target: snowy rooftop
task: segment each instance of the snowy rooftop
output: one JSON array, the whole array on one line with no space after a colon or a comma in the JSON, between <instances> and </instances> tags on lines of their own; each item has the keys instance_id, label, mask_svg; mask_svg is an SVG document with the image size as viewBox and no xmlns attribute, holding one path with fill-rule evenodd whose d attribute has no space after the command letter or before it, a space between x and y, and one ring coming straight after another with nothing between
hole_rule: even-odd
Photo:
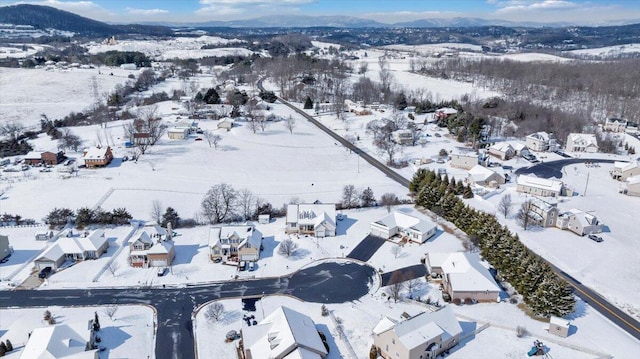
<instances>
[{"instance_id":1,"label":"snowy rooftop","mask_svg":"<svg viewBox=\"0 0 640 359\"><path fill-rule=\"evenodd\" d=\"M436 224L428 220L422 219L400 212L395 211L390 213L374 223L383 226L387 228L393 228L398 227L404 229L412 229L418 231L422 233L426 233L430 231L437 226Z\"/></svg>"},{"instance_id":2,"label":"snowy rooftop","mask_svg":"<svg viewBox=\"0 0 640 359\"><path fill-rule=\"evenodd\" d=\"M21 358L31 358L35 359L58 358L93 359L96 355L96 350L85 351L89 339L90 331L85 327L83 331L82 325L76 323L73 327L70 325L64 324L34 329L21 355Z\"/></svg>"},{"instance_id":3,"label":"snowy rooftop","mask_svg":"<svg viewBox=\"0 0 640 359\"><path fill-rule=\"evenodd\" d=\"M532 187L549 190L557 192L561 191L564 182L558 180L548 179L527 175L519 175L517 179L517 184L520 185Z\"/></svg>"},{"instance_id":4,"label":"snowy rooftop","mask_svg":"<svg viewBox=\"0 0 640 359\"><path fill-rule=\"evenodd\" d=\"M108 146L104 148L92 147L86 150L85 151L84 157L88 159L104 159L106 156L107 151L109 148Z\"/></svg>"},{"instance_id":5,"label":"snowy rooftop","mask_svg":"<svg viewBox=\"0 0 640 359\"><path fill-rule=\"evenodd\" d=\"M542 132L537 132L529 135L527 136L526 137L544 141L549 141L550 137L550 136L547 132L541 131Z\"/></svg>"},{"instance_id":6,"label":"snowy rooftop","mask_svg":"<svg viewBox=\"0 0 640 359\"><path fill-rule=\"evenodd\" d=\"M480 182L484 181L494 174L496 173L499 175L504 177L504 175L493 170L489 168L480 165L476 165L468 171L470 176L473 178L474 182Z\"/></svg>"},{"instance_id":7,"label":"snowy rooftop","mask_svg":"<svg viewBox=\"0 0 640 359\"><path fill-rule=\"evenodd\" d=\"M550 319L550 323L559 326L569 328L570 324L570 321L567 320L559 317L553 316L551 316Z\"/></svg>"},{"instance_id":8,"label":"snowy rooftop","mask_svg":"<svg viewBox=\"0 0 640 359\"><path fill-rule=\"evenodd\" d=\"M221 239L237 238L240 246L244 244L248 241L253 248L259 248L262 235L262 233L258 231L251 225L244 225L240 226L215 226L210 228L209 235L209 247L214 246L220 242Z\"/></svg>"},{"instance_id":9,"label":"snowy rooftop","mask_svg":"<svg viewBox=\"0 0 640 359\"><path fill-rule=\"evenodd\" d=\"M593 145L597 146L597 140L595 135L593 134L574 133L570 133L568 136L568 143L570 142L576 144L585 145Z\"/></svg>"},{"instance_id":10,"label":"snowy rooftop","mask_svg":"<svg viewBox=\"0 0 640 359\"><path fill-rule=\"evenodd\" d=\"M335 226L336 210L334 204L289 204L287 207L287 223L314 224L314 225L325 220L329 220Z\"/></svg>"},{"instance_id":11,"label":"snowy rooftop","mask_svg":"<svg viewBox=\"0 0 640 359\"><path fill-rule=\"evenodd\" d=\"M481 264L481 260L478 254L465 252L443 253L428 253L430 266L433 267L440 267L444 273L448 275L451 286L454 291L501 291L488 269Z\"/></svg>"}]
</instances>

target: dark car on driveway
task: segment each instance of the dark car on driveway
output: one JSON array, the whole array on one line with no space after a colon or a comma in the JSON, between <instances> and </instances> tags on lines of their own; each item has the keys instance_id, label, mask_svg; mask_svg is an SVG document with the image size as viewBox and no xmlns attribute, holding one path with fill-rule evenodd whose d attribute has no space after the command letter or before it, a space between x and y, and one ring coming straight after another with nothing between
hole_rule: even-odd
<instances>
[{"instance_id":1,"label":"dark car on driveway","mask_svg":"<svg viewBox=\"0 0 640 359\"><path fill-rule=\"evenodd\" d=\"M598 236L594 234L590 234L589 233L588 238L594 241L599 243L604 241L603 240L602 237Z\"/></svg>"},{"instance_id":2,"label":"dark car on driveway","mask_svg":"<svg viewBox=\"0 0 640 359\"><path fill-rule=\"evenodd\" d=\"M52 267L45 267L39 272L38 277L42 279L46 278L51 274L53 270Z\"/></svg>"}]
</instances>

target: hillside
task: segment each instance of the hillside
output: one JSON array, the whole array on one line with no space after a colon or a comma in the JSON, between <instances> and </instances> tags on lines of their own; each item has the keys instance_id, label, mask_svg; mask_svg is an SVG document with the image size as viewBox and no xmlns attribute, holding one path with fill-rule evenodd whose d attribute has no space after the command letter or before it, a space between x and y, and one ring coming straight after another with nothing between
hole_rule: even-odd
<instances>
[{"instance_id":1,"label":"hillside","mask_svg":"<svg viewBox=\"0 0 640 359\"><path fill-rule=\"evenodd\" d=\"M172 35L172 30L162 26L136 25L113 25L83 17L79 15L47 6L25 4L2 7L2 11L0 11L0 23L8 23L18 25L30 25L38 29L43 29L52 28L65 31L69 31L84 36L107 36L118 34L130 33L162 36L163 35Z\"/></svg>"}]
</instances>

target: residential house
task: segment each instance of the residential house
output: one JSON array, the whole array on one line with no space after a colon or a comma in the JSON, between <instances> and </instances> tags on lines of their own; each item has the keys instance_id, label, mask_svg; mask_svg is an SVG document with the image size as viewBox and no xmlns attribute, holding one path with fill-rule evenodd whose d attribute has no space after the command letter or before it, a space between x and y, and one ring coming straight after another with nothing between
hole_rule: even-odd
<instances>
[{"instance_id":1,"label":"residential house","mask_svg":"<svg viewBox=\"0 0 640 359\"><path fill-rule=\"evenodd\" d=\"M253 225L240 225L238 226L215 226L210 228L209 237L210 258L214 261L220 260L225 261L229 260L236 261L249 261L254 262L259 259L262 237L262 233L255 229Z\"/></svg>"},{"instance_id":2,"label":"residential house","mask_svg":"<svg viewBox=\"0 0 640 359\"><path fill-rule=\"evenodd\" d=\"M55 152L49 151L31 151L25 155L24 160L25 164L34 165L41 164L52 165L56 165L62 162L65 158L64 152L60 151Z\"/></svg>"},{"instance_id":3,"label":"residential house","mask_svg":"<svg viewBox=\"0 0 640 359\"><path fill-rule=\"evenodd\" d=\"M285 307L279 307L256 325L244 326L241 331L242 338L240 350L242 354L242 359L325 359L328 354L314 322L309 316Z\"/></svg>"},{"instance_id":4,"label":"residential house","mask_svg":"<svg viewBox=\"0 0 640 359\"><path fill-rule=\"evenodd\" d=\"M594 215L575 208L559 215L555 225L561 229L567 229L581 236L590 234L601 233L603 229L603 225L595 215Z\"/></svg>"},{"instance_id":5,"label":"residential house","mask_svg":"<svg viewBox=\"0 0 640 359\"><path fill-rule=\"evenodd\" d=\"M466 153L459 152L455 152L450 155L450 163L451 167L464 169L469 170L480 163L480 154L473 152L464 152Z\"/></svg>"},{"instance_id":6,"label":"residential house","mask_svg":"<svg viewBox=\"0 0 640 359\"><path fill-rule=\"evenodd\" d=\"M624 187L623 192L624 193L630 196L639 196L640 198L640 175L636 175L638 176L629 177L626 182Z\"/></svg>"},{"instance_id":7,"label":"residential house","mask_svg":"<svg viewBox=\"0 0 640 359\"><path fill-rule=\"evenodd\" d=\"M414 139L414 135L413 131L406 129L401 129L392 132L392 139L396 144L403 145L409 145L413 144Z\"/></svg>"},{"instance_id":8,"label":"residential house","mask_svg":"<svg viewBox=\"0 0 640 359\"><path fill-rule=\"evenodd\" d=\"M235 120L231 118L227 117L220 119L217 125L218 128L221 129L225 129L228 131L233 127Z\"/></svg>"},{"instance_id":9,"label":"residential house","mask_svg":"<svg viewBox=\"0 0 640 359\"><path fill-rule=\"evenodd\" d=\"M506 176L500 167L500 173L492 168L484 167L480 165L476 165L469 170L469 174L468 178L469 183L481 186L493 187L494 188L506 183Z\"/></svg>"},{"instance_id":10,"label":"residential house","mask_svg":"<svg viewBox=\"0 0 640 359\"><path fill-rule=\"evenodd\" d=\"M452 115L457 114L458 112L456 109L452 108L441 108L436 110L436 117L439 119L445 119Z\"/></svg>"},{"instance_id":11,"label":"residential house","mask_svg":"<svg viewBox=\"0 0 640 359\"><path fill-rule=\"evenodd\" d=\"M169 129L168 128L167 132L169 139L177 139L181 140L187 138L188 134L188 130L185 128L180 128L174 127Z\"/></svg>"},{"instance_id":12,"label":"residential house","mask_svg":"<svg viewBox=\"0 0 640 359\"><path fill-rule=\"evenodd\" d=\"M570 321L555 316L551 316L550 319L548 331L550 333L565 338L569 336Z\"/></svg>"},{"instance_id":13,"label":"residential house","mask_svg":"<svg viewBox=\"0 0 640 359\"><path fill-rule=\"evenodd\" d=\"M488 149L488 153L502 160L508 160L512 158L516 155L516 151L510 143L504 142L500 142L493 145Z\"/></svg>"},{"instance_id":14,"label":"residential house","mask_svg":"<svg viewBox=\"0 0 640 359\"><path fill-rule=\"evenodd\" d=\"M86 323L74 323L70 324L61 324L34 329L29 336L26 344L20 355L20 359L44 359L49 358L66 359L99 359L98 349L94 349L95 345L95 334L93 330L86 327Z\"/></svg>"},{"instance_id":15,"label":"residential house","mask_svg":"<svg viewBox=\"0 0 640 359\"><path fill-rule=\"evenodd\" d=\"M627 120L614 118L606 118L605 122L603 125L603 131L618 132L625 132L628 123Z\"/></svg>"},{"instance_id":16,"label":"residential house","mask_svg":"<svg viewBox=\"0 0 640 359\"><path fill-rule=\"evenodd\" d=\"M449 350L459 343L462 329L450 306L445 306L434 312L424 312L399 322L384 316L373 329L374 345L380 357L387 359L434 359L444 352Z\"/></svg>"},{"instance_id":17,"label":"residential house","mask_svg":"<svg viewBox=\"0 0 640 359\"><path fill-rule=\"evenodd\" d=\"M108 240L103 229L99 229L92 232L85 232L81 234L72 235L61 237L52 245L48 248L34 261L36 266L40 269L50 266L54 269L59 268L65 260L71 260L76 261L92 259L96 259L106 252L109 246Z\"/></svg>"},{"instance_id":18,"label":"residential house","mask_svg":"<svg viewBox=\"0 0 640 359\"><path fill-rule=\"evenodd\" d=\"M143 268L152 267L166 267L171 265L175 257L175 250L173 241L166 238L163 239L161 235L156 233L150 234L144 229L129 245L130 254L129 255L129 262L132 267L139 267Z\"/></svg>"},{"instance_id":19,"label":"residential house","mask_svg":"<svg viewBox=\"0 0 640 359\"><path fill-rule=\"evenodd\" d=\"M42 241L47 241L52 239L54 235L53 233L54 232L49 230L47 231L42 231L36 232L35 236L35 240Z\"/></svg>"},{"instance_id":20,"label":"residential house","mask_svg":"<svg viewBox=\"0 0 640 359\"><path fill-rule=\"evenodd\" d=\"M258 216L258 223L261 224L266 224L270 223L270 215L268 214L262 214Z\"/></svg>"},{"instance_id":21,"label":"residential house","mask_svg":"<svg viewBox=\"0 0 640 359\"><path fill-rule=\"evenodd\" d=\"M596 135L592 134L570 133L567 138L565 149L570 152L581 152L594 153L598 151L598 145Z\"/></svg>"},{"instance_id":22,"label":"residential house","mask_svg":"<svg viewBox=\"0 0 640 359\"><path fill-rule=\"evenodd\" d=\"M113 154L109 145L105 148L97 147L93 147L84 150L83 155L84 161L87 168L103 167L107 165L111 162L113 158Z\"/></svg>"},{"instance_id":23,"label":"residential house","mask_svg":"<svg viewBox=\"0 0 640 359\"><path fill-rule=\"evenodd\" d=\"M463 252L454 252L452 253L427 253L426 260L427 271L433 276L434 274L442 276L443 292L447 293L452 301L491 302L496 302L500 300L500 288L487 268L481 262L481 258L477 253Z\"/></svg>"},{"instance_id":24,"label":"residential house","mask_svg":"<svg viewBox=\"0 0 640 359\"><path fill-rule=\"evenodd\" d=\"M0 235L0 260L1 260L9 256L12 252L12 248L9 243L9 237L5 235Z\"/></svg>"},{"instance_id":25,"label":"residential house","mask_svg":"<svg viewBox=\"0 0 640 359\"><path fill-rule=\"evenodd\" d=\"M312 235L318 237L336 236L336 209L334 204L290 204L287 206L286 227L286 232Z\"/></svg>"},{"instance_id":26,"label":"residential house","mask_svg":"<svg viewBox=\"0 0 640 359\"><path fill-rule=\"evenodd\" d=\"M555 137L552 133L548 133L543 131L528 135L525 139L525 144L530 150L540 152L552 152L558 150L558 145Z\"/></svg>"},{"instance_id":27,"label":"residential house","mask_svg":"<svg viewBox=\"0 0 640 359\"><path fill-rule=\"evenodd\" d=\"M610 172L613 178L622 181L626 181L630 177L640 175L640 159L635 161L627 162L618 161L614 162L614 169Z\"/></svg>"},{"instance_id":28,"label":"residential house","mask_svg":"<svg viewBox=\"0 0 640 359\"><path fill-rule=\"evenodd\" d=\"M540 198L532 198L531 201L531 213L530 215L537 224L543 227L548 227L555 226L558 218L559 211L557 206L557 202L551 199L544 200Z\"/></svg>"},{"instance_id":29,"label":"residential house","mask_svg":"<svg viewBox=\"0 0 640 359\"><path fill-rule=\"evenodd\" d=\"M377 236L385 239L389 239L397 235L404 237L411 241L419 243L423 243L433 236L436 232L436 224L428 220L419 218L400 212L395 211L388 214L382 218L370 224L371 235Z\"/></svg>"},{"instance_id":30,"label":"residential house","mask_svg":"<svg viewBox=\"0 0 640 359\"><path fill-rule=\"evenodd\" d=\"M530 175L519 175L516 181L517 185L516 189L518 192L531 194L544 197L554 197L563 195L564 186L563 182L558 180L541 178Z\"/></svg>"}]
</instances>

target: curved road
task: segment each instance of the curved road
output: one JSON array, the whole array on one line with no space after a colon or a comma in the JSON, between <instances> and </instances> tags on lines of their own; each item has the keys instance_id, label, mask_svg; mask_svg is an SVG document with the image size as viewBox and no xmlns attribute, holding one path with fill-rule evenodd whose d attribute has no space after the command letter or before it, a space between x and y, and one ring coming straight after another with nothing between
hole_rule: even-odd
<instances>
[{"instance_id":1,"label":"curved road","mask_svg":"<svg viewBox=\"0 0 640 359\"><path fill-rule=\"evenodd\" d=\"M147 304L156 308L158 325L156 340L156 355L157 359L172 358L195 358L191 315L196 306L217 299L244 296L259 296L273 294L288 294L305 301L324 303L340 303L358 299L368 293L375 273L373 267L352 262L344 263L325 262L283 277L236 281L212 284L205 286L177 288L114 289L28 290L0 291L0 307L49 306L53 305L70 306L76 305L137 304Z\"/></svg>"},{"instance_id":2,"label":"curved road","mask_svg":"<svg viewBox=\"0 0 640 359\"><path fill-rule=\"evenodd\" d=\"M640 323L632 317L621 310L609 302L596 292L585 286L566 273L555 266L551 265L554 271L567 282L577 296L589 304L607 318L636 338L640 340ZM298 108L282 98L278 97L278 100L295 111L309 121L336 140L387 175L391 179L408 188L410 181L400 175L382 163L332 131L304 111ZM517 170L515 174L523 174L534 173L539 176L548 178L551 177L562 178L562 168L567 165L587 162L610 163L614 160L600 159L572 158L538 164L527 168ZM264 78L258 81L258 87L261 91L265 91L262 85ZM389 277L384 277L387 281ZM386 283L383 279L383 284Z\"/></svg>"}]
</instances>

